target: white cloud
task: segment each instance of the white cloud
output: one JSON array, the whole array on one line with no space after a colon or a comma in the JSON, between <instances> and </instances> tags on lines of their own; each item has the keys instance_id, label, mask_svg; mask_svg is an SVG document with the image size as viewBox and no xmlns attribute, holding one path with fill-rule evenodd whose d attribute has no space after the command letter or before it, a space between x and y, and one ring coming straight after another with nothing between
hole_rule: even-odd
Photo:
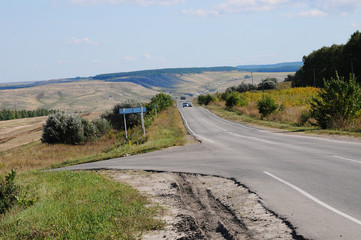
<instances>
[{"instance_id":1,"label":"white cloud","mask_svg":"<svg viewBox=\"0 0 361 240\"><path fill-rule=\"evenodd\" d=\"M147 59L151 59L151 56L148 54L144 54L143 57L145 57Z\"/></svg>"},{"instance_id":2,"label":"white cloud","mask_svg":"<svg viewBox=\"0 0 361 240\"><path fill-rule=\"evenodd\" d=\"M207 8L182 10L183 15L184 14L200 16L220 16L232 13L249 12L256 12L267 11L284 6L286 4L290 1L288 0L225 0L225 1Z\"/></svg>"},{"instance_id":3,"label":"white cloud","mask_svg":"<svg viewBox=\"0 0 361 240\"><path fill-rule=\"evenodd\" d=\"M246 12L261 12L275 10L284 10L290 12L297 12L297 14L287 14L286 17L325 17L331 15L339 15L341 16L346 15L355 11L361 11L361 0L223 0L216 4L207 6L197 9L190 8L182 11L183 14L206 17L207 16L218 16Z\"/></svg>"},{"instance_id":4,"label":"white cloud","mask_svg":"<svg viewBox=\"0 0 361 240\"><path fill-rule=\"evenodd\" d=\"M99 43L90 39L86 37L84 38L80 38L72 37L72 38L66 41L64 41L64 44L71 45L78 45L82 44L89 45L99 45Z\"/></svg>"},{"instance_id":5,"label":"white cloud","mask_svg":"<svg viewBox=\"0 0 361 240\"><path fill-rule=\"evenodd\" d=\"M60 64L71 64L74 62L67 60L58 60L57 63Z\"/></svg>"},{"instance_id":6,"label":"white cloud","mask_svg":"<svg viewBox=\"0 0 361 240\"><path fill-rule=\"evenodd\" d=\"M122 59L126 61L134 61L137 59L135 57L129 56L124 56Z\"/></svg>"},{"instance_id":7,"label":"white cloud","mask_svg":"<svg viewBox=\"0 0 361 240\"><path fill-rule=\"evenodd\" d=\"M87 6L98 5L102 4L109 5L130 4L144 6L156 5L165 6L181 4L184 4L186 0L69 0L70 3L83 6Z\"/></svg>"},{"instance_id":8,"label":"white cloud","mask_svg":"<svg viewBox=\"0 0 361 240\"><path fill-rule=\"evenodd\" d=\"M329 15L327 13L320 10L315 9L313 10L307 11L303 11L296 14L289 14L285 16L288 17L304 17L308 18L313 17L311 18L318 17L325 17Z\"/></svg>"}]
</instances>

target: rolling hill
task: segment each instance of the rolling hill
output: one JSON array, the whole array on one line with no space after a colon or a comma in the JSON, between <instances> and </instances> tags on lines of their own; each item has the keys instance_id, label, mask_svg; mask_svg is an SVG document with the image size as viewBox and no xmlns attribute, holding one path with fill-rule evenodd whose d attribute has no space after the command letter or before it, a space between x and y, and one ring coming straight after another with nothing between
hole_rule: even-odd
<instances>
[{"instance_id":1,"label":"rolling hill","mask_svg":"<svg viewBox=\"0 0 361 240\"><path fill-rule=\"evenodd\" d=\"M114 73L102 74L91 77L82 77L44 81L9 84L0 84L0 109L14 109L19 110L24 109L31 110L39 108L56 109L68 112L87 112L104 111L110 108L117 103L126 101L128 99L134 99L145 102L150 100L150 98L160 91L165 92L176 98L183 96L193 97L202 94L210 92L222 92L227 88L245 82L254 82L255 84L268 77L273 77L282 82L289 72L253 72L251 79L251 73L234 67L213 67L211 68L174 68L118 73Z\"/></svg>"},{"instance_id":2,"label":"rolling hill","mask_svg":"<svg viewBox=\"0 0 361 240\"><path fill-rule=\"evenodd\" d=\"M303 65L303 62L285 62L287 63L283 63L264 65L242 65L235 67L239 70L243 71L260 72L295 72L299 70Z\"/></svg>"}]
</instances>

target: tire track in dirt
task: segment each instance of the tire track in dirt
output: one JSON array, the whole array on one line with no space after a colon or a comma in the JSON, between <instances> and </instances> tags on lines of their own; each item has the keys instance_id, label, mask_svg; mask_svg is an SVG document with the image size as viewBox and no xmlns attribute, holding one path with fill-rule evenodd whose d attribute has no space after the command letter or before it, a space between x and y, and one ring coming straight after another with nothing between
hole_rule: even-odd
<instances>
[{"instance_id":1,"label":"tire track in dirt","mask_svg":"<svg viewBox=\"0 0 361 240\"><path fill-rule=\"evenodd\" d=\"M266 208L263 204L259 196L235 180L221 177L187 173L131 171L118 171L103 171L104 174L109 175L114 179L125 183L137 189L148 196L155 205L160 205L163 209L163 213L158 217L166 222L166 226L163 230L155 231L151 231L143 235L143 240L157 240L161 239L174 240L195 240L199 239L222 240L289 240L294 239L301 240L305 240L302 236L298 235L295 228L286 220Z\"/></svg>"},{"instance_id":2,"label":"tire track in dirt","mask_svg":"<svg viewBox=\"0 0 361 240\"><path fill-rule=\"evenodd\" d=\"M183 203L185 208L192 214L189 217L181 216L182 220L178 225L182 230L184 232L188 232L188 236L181 238L182 240L191 239L225 239L229 240L240 239L252 239L245 224L235 215L233 211L223 204L213 196L212 192L208 189L194 187L197 186L194 181L198 181L195 176L191 175L179 174L176 178L177 184L172 184L179 188L179 194L180 198ZM189 229L184 229L185 227Z\"/></svg>"}]
</instances>

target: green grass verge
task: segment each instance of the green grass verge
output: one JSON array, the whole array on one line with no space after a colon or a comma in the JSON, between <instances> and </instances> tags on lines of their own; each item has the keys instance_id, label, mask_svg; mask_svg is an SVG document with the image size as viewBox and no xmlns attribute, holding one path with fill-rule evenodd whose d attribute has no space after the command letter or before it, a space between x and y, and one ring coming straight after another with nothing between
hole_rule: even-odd
<instances>
[{"instance_id":1,"label":"green grass verge","mask_svg":"<svg viewBox=\"0 0 361 240\"><path fill-rule=\"evenodd\" d=\"M125 143L121 141L108 148L108 150L104 152L80 158L70 159L61 163L53 164L50 168L57 168L72 165L97 161L121 157L127 154L133 155L167 148L173 146L184 145L186 142L185 136L187 132L184 126L179 113L175 107L172 107L163 112L158 115L151 127L147 128L147 140L144 142L139 144L131 143ZM142 138L142 130L138 128L129 133ZM133 139L137 139L137 137L133 137Z\"/></svg>"},{"instance_id":2,"label":"green grass verge","mask_svg":"<svg viewBox=\"0 0 361 240\"><path fill-rule=\"evenodd\" d=\"M222 118L241 123L247 123L251 125L260 126L278 129L281 129L292 132L301 132L309 134L335 135L357 137L361 137L361 132L346 131L336 130L325 130L318 127L298 126L295 124L286 123L271 121L257 119L248 115L240 113L239 111L235 110L230 111L223 107L218 105L210 105L206 106L202 106L209 110L213 113Z\"/></svg>"},{"instance_id":3,"label":"green grass verge","mask_svg":"<svg viewBox=\"0 0 361 240\"><path fill-rule=\"evenodd\" d=\"M0 216L0 239L139 239L143 231L162 228L164 223L154 218L160 208L146 207L147 201L139 192L126 185L112 181L97 173L91 172L71 172L67 171L55 172L46 172L32 171L21 174L16 178L16 182L22 186L22 195L32 199L36 199L34 204L28 207L15 206L4 215Z\"/></svg>"}]
</instances>

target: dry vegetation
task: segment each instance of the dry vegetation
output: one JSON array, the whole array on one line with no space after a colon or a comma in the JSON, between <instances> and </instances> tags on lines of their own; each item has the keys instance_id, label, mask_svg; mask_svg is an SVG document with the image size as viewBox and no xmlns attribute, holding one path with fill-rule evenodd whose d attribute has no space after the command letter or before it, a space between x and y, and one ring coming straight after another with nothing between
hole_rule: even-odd
<instances>
[{"instance_id":1,"label":"dry vegetation","mask_svg":"<svg viewBox=\"0 0 361 240\"><path fill-rule=\"evenodd\" d=\"M109 109L117 103L122 102L128 99L136 99L140 101L147 101L158 92L148 89L136 84L127 82L105 82L91 80L93 81L83 81L67 83L53 84L29 88L9 90L1 90L0 101L0 109L20 109L33 110L38 108L55 109L68 112L89 112L104 111L105 109Z\"/></svg>"},{"instance_id":2,"label":"dry vegetation","mask_svg":"<svg viewBox=\"0 0 361 240\"><path fill-rule=\"evenodd\" d=\"M126 154L133 154L155 150L177 145L182 145L186 143L185 137L186 132L179 114L176 108L171 108L158 115L151 127L147 131L147 135L148 141L143 144L133 144L129 143L125 144L123 133L112 133L95 142L88 143L83 145L75 145L55 144L53 145L41 143L40 140L15 148L6 151L0 152L0 173L4 173L9 172L12 168L18 172L22 172L35 169L43 169L52 166L62 166L66 165L106 159L120 157ZM128 133L135 135L142 130L136 129Z\"/></svg>"},{"instance_id":3,"label":"dry vegetation","mask_svg":"<svg viewBox=\"0 0 361 240\"><path fill-rule=\"evenodd\" d=\"M197 95L197 93L204 92L209 92L213 93L218 92L223 92L229 87L233 86L238 85L243 82L248 83L252 83L251 72L241 72L235 71L233 72L205 72L201 74L186 74L179 76L179 77L187 82L177 85L177 88L173 94L177 96L186 93ZM292 73L252 73L253 77L253 83L257 84L261 82L261 80L268 78L275 78L279 81L283 81L288 74L294 74ZM251 78L244 78L248 75Z\"/></svg>"}]
</instances>

